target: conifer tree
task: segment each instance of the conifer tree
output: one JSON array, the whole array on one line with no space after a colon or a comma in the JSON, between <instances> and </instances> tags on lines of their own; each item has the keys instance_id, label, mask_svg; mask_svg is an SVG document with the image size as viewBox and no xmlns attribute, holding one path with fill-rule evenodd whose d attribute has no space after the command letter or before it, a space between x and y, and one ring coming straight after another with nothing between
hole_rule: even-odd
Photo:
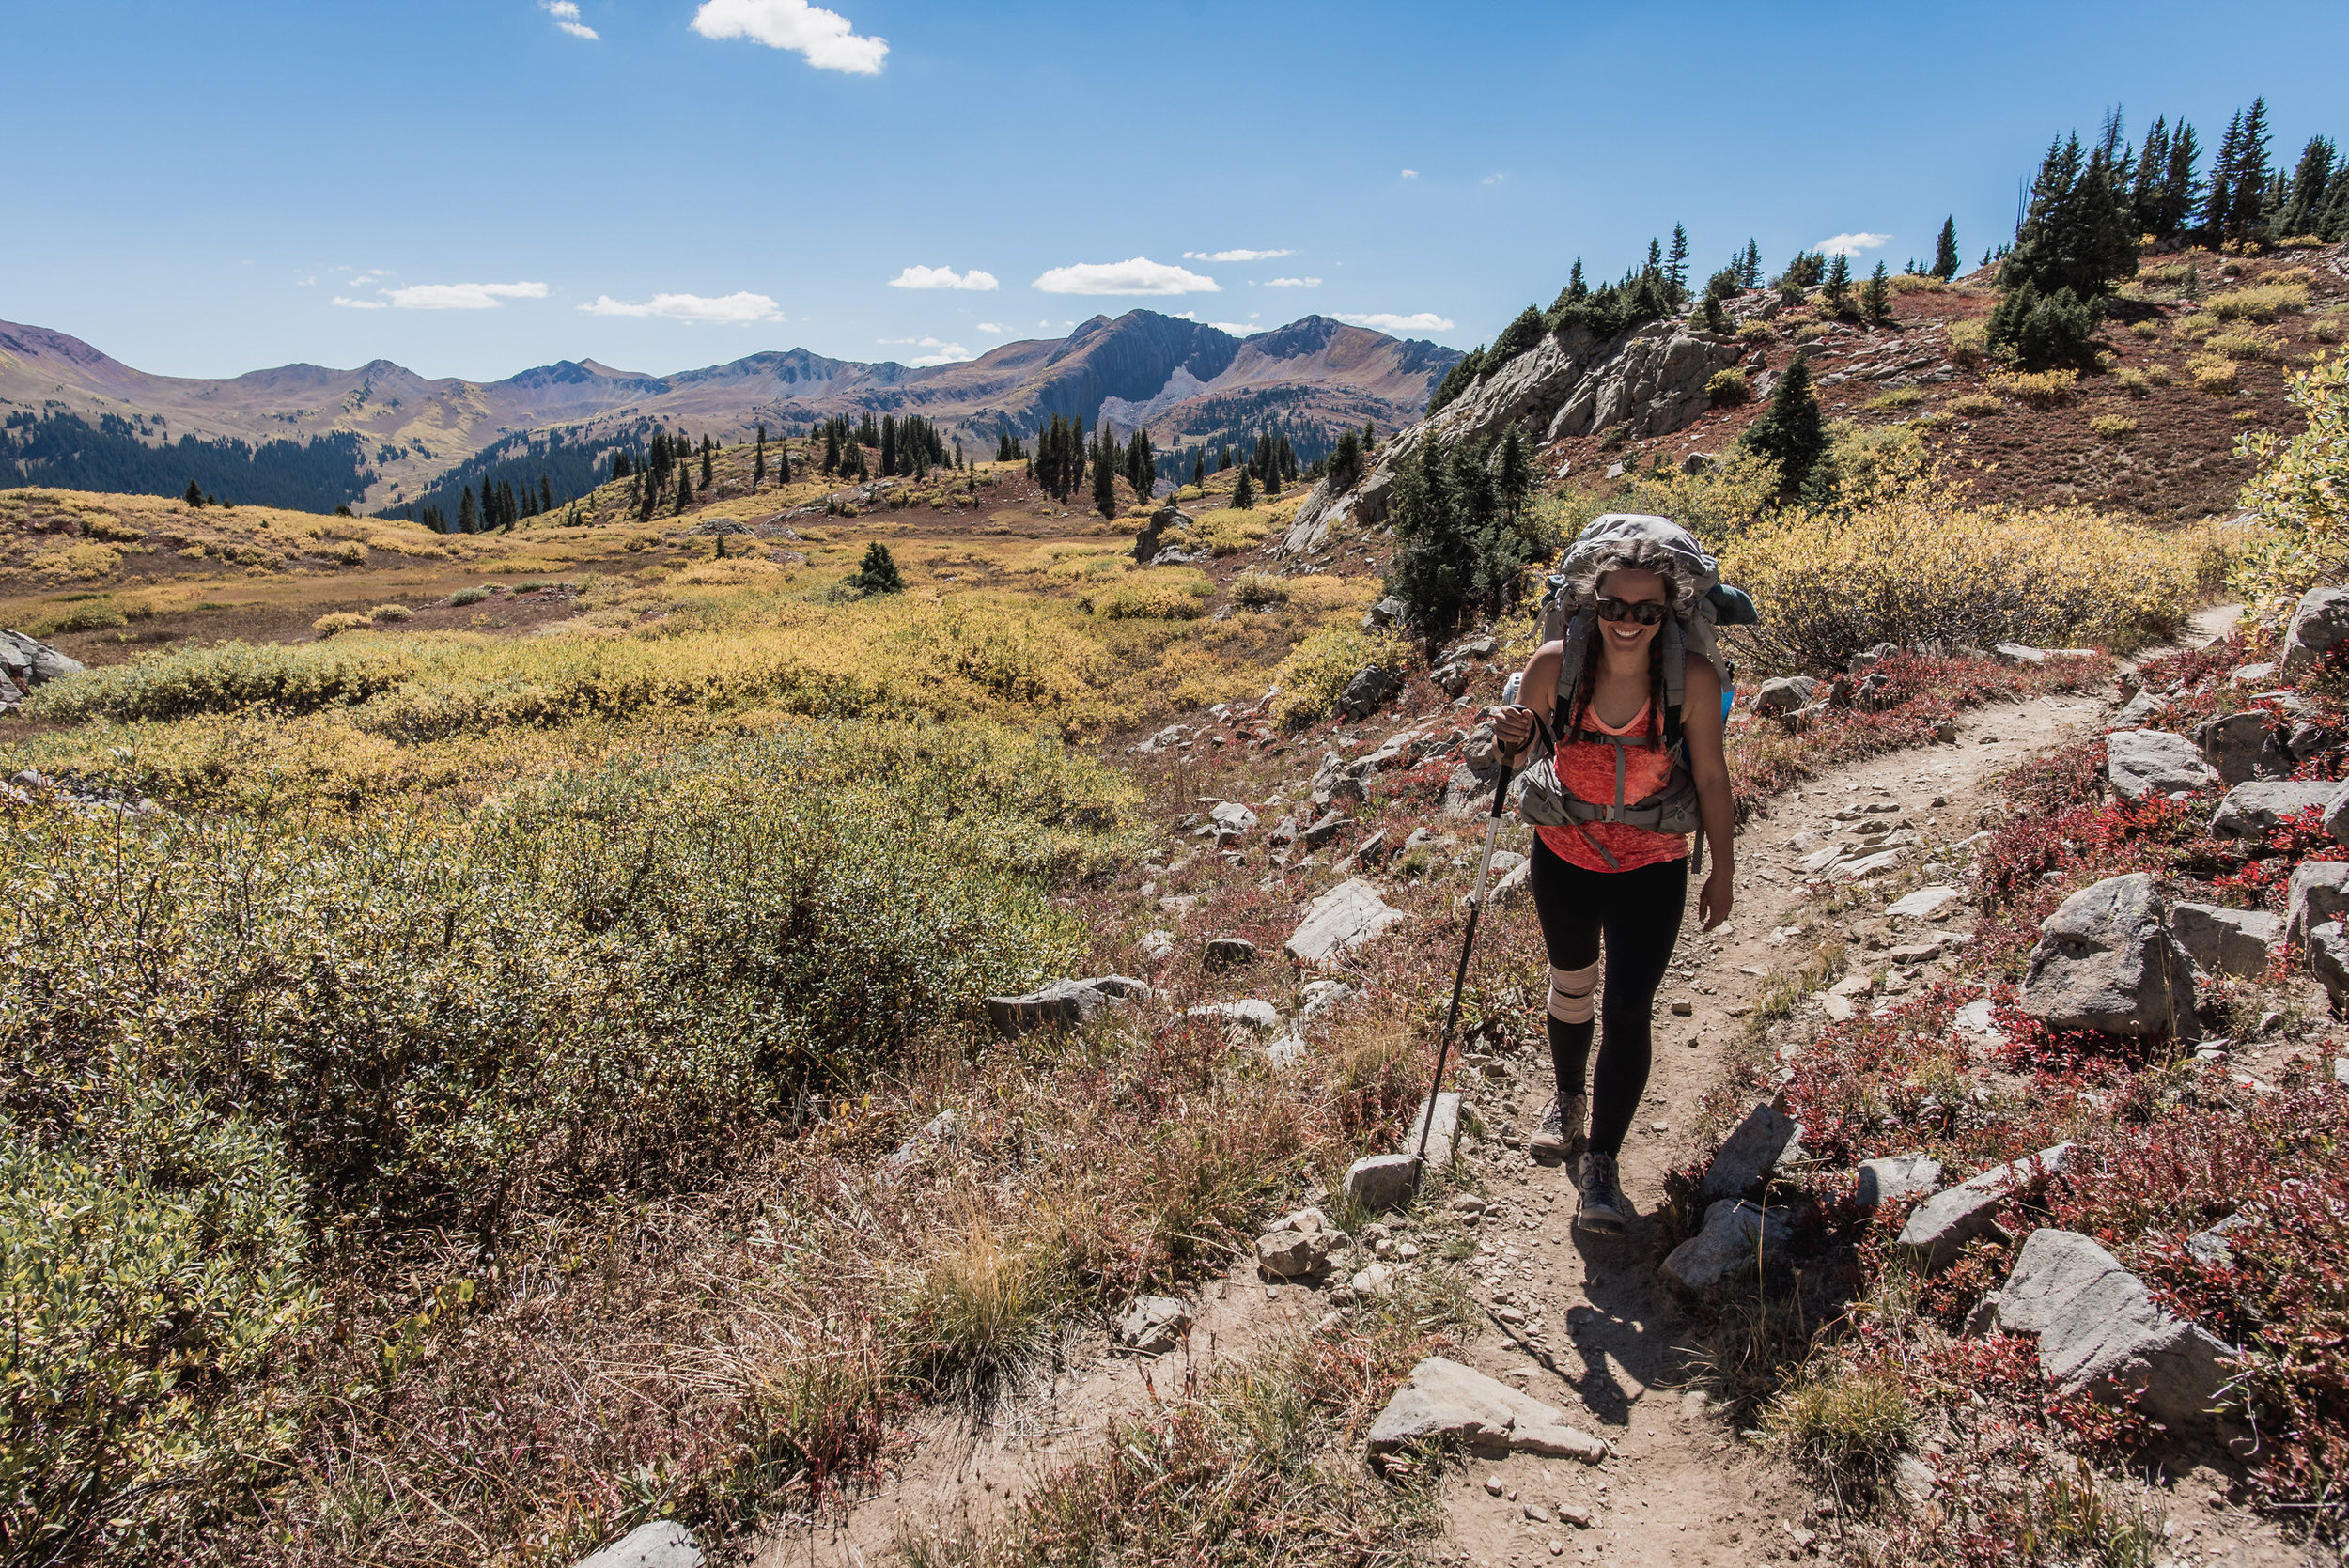
<instances>
[{"instance_id":1,"label":"conifer tree","mask_svg":"<svg viewBox=\"0 0 2349 1568\"><path fill-rule=\"evenodd\" d=\"M792 478L792 469L790 452L786 442L778 442L776 456L776 482L779 487L788 485Z\"/></svg>"},{"instance_id":2,"label":"conifer tree","mask_svg":"<svg viewBox=\"0 0 2349 1568\"><path fill-rule=\"evenodd\" d=\"M1742 442L1750 450L1775 463L1779 467L1781 495L1788 497L1799 494L1826 454L1828 441L1805 355L1797 356L1779 379L1767 408L1747 431Z\"/></svg>"},{"instance_id":3,"label":"conifer tree","mask_svg":"<svg viewBox=\"0 0 2349 1568\"><path fill-rule=\"evenodd\" d=\"M754 494L766 476L765 440L764 424L759 424L755 429L754 459L754 474L752 489Z\"/></svg>"},{"instance_id":4,"label":"conifer tree","mask_svg":"<svg viewBox=\"0 0 2349 1568\"><path fill-rule=\"evenodd\" d=\"M1233 508L1242 510L1252 509L1254 505L1254 491L1249 470L1243 466L1240 470L1236 483L1231 503Z\"/></svg>"},{"instance_id":5,"label":"conifer tree","mask_svg":"<svg viewBox=\"0 0 2349 1568\"><path fill-rule=\"evenodd\" d=\"M828 421L825 427L825 442L821 466L822 472L834 474L839 471L843 456L842 443L836 423Z\"/></svg>"},{"instance_id":6,"label":"conifer tree","mask_svg":"<svg viewBox=\"0 0 2349 1568\"><path fill-rule=\"evenodd\" d=\"M2321 235L2321 223L2334 166L2335 146L2326 137L2312 136L2306 145L2289 184L2285 198L2270 224L2271 239L2279 240L2302 235Z\"/></svg>"},{"instance_id":7,"label":"conifer tree","mask_svg":"<svg viewBox=\"0 0 2349 1568\"><path fill-rule=\"evenodd\" d=\"M1891 322L1892 318L1891 302L1892 298L1885 261L1878 259L1862 292L1861 303L1862 311L1871 322L1881 324Z\"/></svg>"},{"instance_id":8,"label":"conifer tree","mask_svg":"<svg viewBox=\"0 0 2349 1568\"><path fill-rule=\"evenodd\" d=\"M1361 445L1365 455L1375 453L1377 449L1377 438L1374 420L1366 419L1361 435Z\"/></svg>"},{"instance_id":9,"label":"conifer tree","mask_svg":"<svg viewBox=\"0 0 2349 1568\"><path fill-rule=\"evenodd\" d=\"M1824 301L1829 312L1839 317L1849 317L1853 312L1853 301L1849 257L1846 253L1839 252L1828 261L1824 281Z\"/></svg>"},{"instance_id":10,"label":"conifer tree","mask_svg":"<svg viewBox=\"0 0 2349 1568\"><path fill-rule=\"evenodd\" d=\"M678 479L675 501L675 511L681 516L692 505L693 497L689 470L680 462L677 470Z\"/></svg>"},{"instance_id":11,"label":"conifer tree","mask_svg":"<svg viewBox=\"0 0 2349 1568\"><path fill-rule=\"evenodd\" d=\"M1741 276L1741 282L1746 288L1752 289L1762 286L1763 267L1757 241L1750 237L1745 255Z\"/></svg>"},{"instance_id":12,"label":"conifer tree","mask_svg":"<svg viewBox=\"0 0 2349 1568\"><path fill-rule=\"evenodd\" d=\"M473 535L478 531L478 514L472 486L465 486L461 491L458 518L458 532L464 535Z\"/></svg>"},{"instance_id":13,"label":"conifer tree","mask_svg":"<svg viewBox=\"0 0 2349 1568\"><path fill-rule=\"evenodd\" d=\"M707 490L712 483L714 448L709 437L705 435L702 441L700 488Z\"/></svg>"},{"instance_id":14,"label":"conifer tree","mask_svg":"<svg viewBox=\"0 0 2349 1568\"><path fill-rule=\"evenodd\" d=\"M868 594L890 594L903 591L904 584L901 573L886 545L877 540L869 545L857 572L849 578L849 584Z\"/></svg>"},{"instance_id":15,"label":"conifer tree","mask_svg":"<svg viewBox=\"0 0 2349 1568\"><path fill-rule=\"evenodd\" d=\"M1936 256L1929 274L1945 282L1953 279L1961 267L1952 215L1946 218L1937 241Z\"/></svg>"},{"instance_id":16,"label":"conifer tree","mask_svg":"<svg viewBox=\"0 0 2349 1568\"><path fill-rule=\"evenodd\" d=\"M1092 492L1095 508L1104 520L1113 518L1117 515L1116 474L1112 464L1097 456L1092 465Z\"/></svg>"},{"instance_id":17,"label":"conifer tree","mask_svg":"<svg viewBox=\"0 0 2349 1568\"><path fill-rule=\"evenodd\" d=\"M999 439L995 460L999 462L1007 462L1013 460L1011 446L1011 436L1008 428L1000 428Z\"/></svg>"},{"instance_id":18,"label":"conifer tree","mask_svg":"<svg viewBox=\"0 0 2349 1568\"><path fill-rule=\"evenodd\" d=\"M2231 119L2215 158L2206 194L2201 210L2201 237L2203 243L2215 249L2225 243L2231 225L2230 205L2240 162L2243 128L2240 110Z\"/></svg>"},{"instance_id":19,"label":"conifer tree","mask_svg":"<svg viewBox=\"0 0 2349 1568\"><path fill-rule=\"evenodd\" d=\"M613 482L632 476L634 471L629 451L623 448L614 451L612 458L610 478Z\"/></svg>"},{"instance_id":20,"label":"conifer tree","mask_svg":"<svg viewBox=\"0 0 2349 1568\"><path fill-rule=\"evenodd\" d=\"M1590 292L1584 274L1581 258L1578 256L1573 262L1565 290L1568 299L1576 301L1586 299Z\"/></svg>"},{"instance_id":21,"label":"conifer tree","mask_svg":"<svg viewBox=\"0 0 2349 1568\"><path fill-rule=\"evenodd\" d=\"M2235 158L2231 171L2224 240L2241 241L2259 238L2263 225L2269 176L2268 156L2269 132L2263 97L2256 97L2241 121Z\"/></svg>"},{"instance_id":22,"label":"conifer tree","mask_svg":"<svg viewBox=\"0 0 2349 1568\"><path fill-rule=\"evenodd\" d=\"M555 508L549 475L542 470L539 484L539 504L538 510L541 515L551 512Z\"/></svg>"},{"instance_id":23,"label":"conifer tree","mask_svg":"<svg viewBox=\"0 0 2349 1568\"><path fill-rule=\"evenodd\" d=\"M884 475L894 475L898 471L898 443L896 424L893 417L884 415L880 423L879 446L880 473Z\"/></svg>"},{"instance_id":24,"label":"conifer tree","mask_svg":"<svg viewBox=\"0 0 2349 1568\"><path fill-rule=\"evenodd\" d=\"M1504 515L1514 522L1520 519L1535 487L1532 445L1521 425L1512 424L1504 433L1498 446L1494 460L1494 480L1496 491Z\"/></svg>"},{"instance_id":25,"label":"conifer tree","mask_svg":"<svg viewBox=\"0 0 2349 1568\"><path fill-rule=\"evenodd\" d=\"M1684 225L1676 223L1670 253L1664 269L1666 278L1672 288L1676 303L1684 303L1690 297L1688 287L1689 242Z\"/></svg>"},{"instance_id":26,"label":"conifer tree","mask_svg":"<svg viewBox=\"0 0 2349 1568\"><path fill-rule=\"evenodd\" d=\"M204 505L204 495L196 482L191 477L183 496L184 505L192 509L201 509Z\"/></svg>"},{"instance_id":27,"label":"conifer tree","mask_svg":"<svg viewBox=\"0 0 2349 1568\"><path fill-rule=\"evenodd\" d=\"M1191 480L1193 487L1204 489L1205 479L1204 448L1194 448L1194 460Z\"/></svg>"}]
</instances>

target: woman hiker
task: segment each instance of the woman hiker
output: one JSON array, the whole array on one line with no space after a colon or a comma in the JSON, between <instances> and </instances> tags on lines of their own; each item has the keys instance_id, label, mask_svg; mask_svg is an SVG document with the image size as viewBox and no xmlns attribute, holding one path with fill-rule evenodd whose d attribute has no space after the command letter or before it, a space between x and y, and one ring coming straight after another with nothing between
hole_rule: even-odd
<instances>
[{"instance_id":1,"label":"woman hiker","mask_svg":"<svg viewBox=\"0 0 2349 1568\"><path fill-rule=\"evenodd\" d=\"M1538 648L1521 680L1524 705L1506 707L1496 722L1497 741L1515 764L1533 764L1554 743L1552 766L1530 777L1528 800L1546 784L1563 825L1537 826L1529 876L1549 961L1548 1028L1557 1092L1529 1148L1569 1162L1578 1187L1577 1223L1589 1232L1622 1233L1634 1212L1618 1185L1618 1157L1651 1071L1651 1008L1676 943L1687 893L1689 838L1672 828L1701 824L1712 855L1697 905L1703 930L1713 930L1730 915L1734 872L1732 797L1723 755L1721 682L1714 665L1692 647L1686 650L1680 713L1669 708L1662 629L1670 616L1686 626L1698 587L1677 567L1683 556L1648 539L1635 537L1578 548L1566 562L1568 603L1594 605L1596 624L1578 615L1585 644L1572 691L1560 692L1568 643L1555 640ZM1604 1023L1595 1076L1585 1088L1596 1014ZM1677 792L1676 808L1622 811Z\"/></svg>"}]
</instances>

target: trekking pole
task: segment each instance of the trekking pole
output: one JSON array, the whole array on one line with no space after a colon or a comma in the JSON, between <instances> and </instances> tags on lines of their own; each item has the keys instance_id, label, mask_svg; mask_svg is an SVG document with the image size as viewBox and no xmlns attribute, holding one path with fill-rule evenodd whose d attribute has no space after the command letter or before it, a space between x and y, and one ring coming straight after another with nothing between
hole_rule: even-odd
<instances>
[{"instance_id":1,"label":"trekking pole","mask_svg":"<svg viewBox=\"0 0 2349 1568\"><path fill-rule=\"evenodd\" d=\"M1439 1060L1420 1126L1413 1167L1414 1188L1423 1179L1425 1154L1463 998L1466 973L1486 894L1486 881L1499 824L1504 810L1513 771L1503 753L1495 784L1491 809L1486 825L1455 984L1439 1042ZM1513 674L1504 688L1502 706L1513 706L1517 693L1520 676Z\"/></svg>"}]
</instances>

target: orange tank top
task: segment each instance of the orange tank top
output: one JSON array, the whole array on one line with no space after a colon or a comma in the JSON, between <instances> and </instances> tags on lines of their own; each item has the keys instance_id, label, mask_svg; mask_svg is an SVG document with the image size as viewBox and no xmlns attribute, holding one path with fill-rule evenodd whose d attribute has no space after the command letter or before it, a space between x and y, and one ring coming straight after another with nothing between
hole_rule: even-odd
<instances>
[{"instance_id":1,"label":"orange tank top","mask_svg":"<svg viewBox=\"0 0 2349 1568\"><path fill-rule=\"evenodd\" d=\"M1627 871L1688 856L1687 837L1620 823L1597 821L1565 826L1539 826L1536 830L1542 843L1566 862L1592 872ZM1561 787L1581 800L1610 806L1616 799L1617 747L1609 741L1582 737L1591 735L1645 737L1653 699L1628 723L1621 727L1606 725L1594 711L1585 710L1581 734L1559 746L1552 766ZM1623 798L1626 804L1642 800L1661 791L1669 782L1673 763L1672 751L1641 744L1622 748L1624 765Z\"/></svg>"}]
</instances>

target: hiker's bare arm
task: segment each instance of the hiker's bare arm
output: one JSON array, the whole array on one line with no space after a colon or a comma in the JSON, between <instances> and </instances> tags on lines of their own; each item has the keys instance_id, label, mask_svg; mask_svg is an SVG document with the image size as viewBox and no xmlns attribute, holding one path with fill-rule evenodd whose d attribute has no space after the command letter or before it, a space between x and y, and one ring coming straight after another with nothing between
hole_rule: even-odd
<instances>
[{"instance_id":1,"label":"hiker's bare arm","mask_svg":"<svg viewBox=\"0 0 2349 1568\"><path fill-rule=\"evenodd\" d=\"M1720 678L1711 662L1691 651L1686 660L1683 732L1688 744L1691 779L1698 792L1702 825L1713 862L1699 894L1699 912L1703 930L1712 930L1730 917L1735 872L1734 805L1723 748Z\"/></svg>"},{"instance_id":2,"label":"hiker's bare arm","mask_svg":"<svg viewBox=\"0 0 2349 1568\"><path fill-rule=\"evenodd\" d=\"M1535 730L1534 715L1550 719L1563 655L1563 643L1555 641L1541 645L1527 667L1520 681L1520 705L1502 709L1496 721L1496 737L1503 754L1514 768L1527 763Z\"/></svg>"}]
</instances>

